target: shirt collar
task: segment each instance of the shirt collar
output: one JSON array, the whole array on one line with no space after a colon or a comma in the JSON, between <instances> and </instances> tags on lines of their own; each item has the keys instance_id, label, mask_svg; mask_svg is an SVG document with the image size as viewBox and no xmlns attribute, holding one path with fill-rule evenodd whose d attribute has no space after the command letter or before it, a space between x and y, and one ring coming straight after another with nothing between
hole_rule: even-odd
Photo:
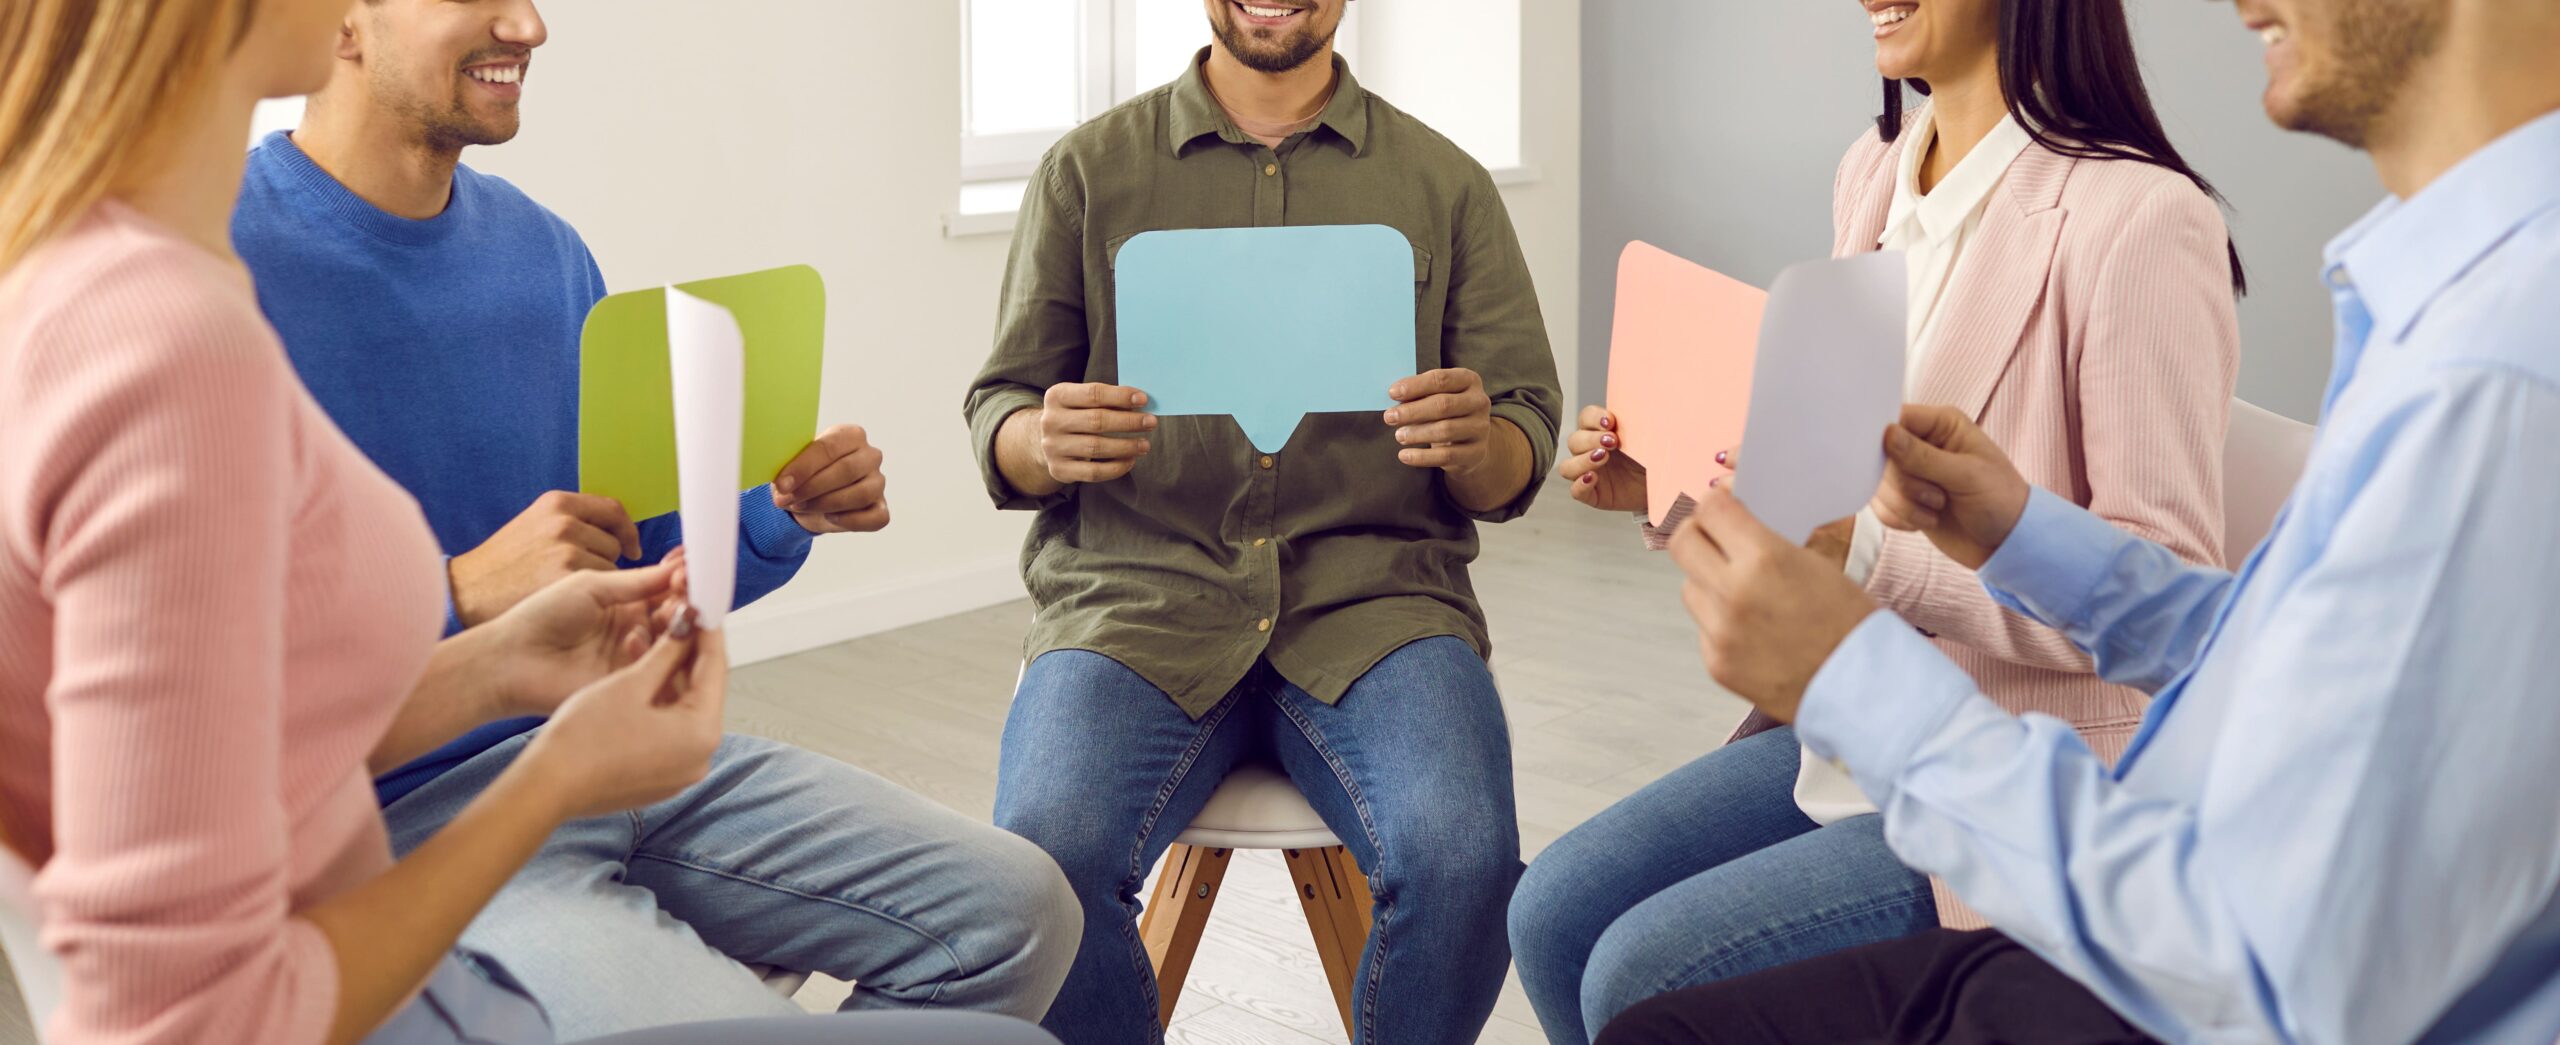
<instances>
[{"instance_id":1,"label":"shirt collar","mask_svg":"<svg viewBox=\"0 0 2560 1045\"><path fill-rule=\"evenodd\" d=\"M1955 235L1997 188L2008 169L2033 141L2013 117L2006 116L1925 196L1918 189L1918 169L1936 135L1931 109L1923 108L1903 134L1906 144L1900 152L1896 189L1886 221L1888 239L1914 232L1933 243ZM1905 222L1917 222L1916 228L1901 228Z\"/></svg>"},{"instance_id":2,"label":"shirt collar","mask_svg":"<svg viewBox=\"0 0 2560 1045\"><path fill-rule=\"evenodd\" d=\"M2374 330L2396 341L2404 337L2429 304L2496 246L2537 215L2560 204L2560 120L2560 110L2531 121L2470 155L2412 197L2388 199L2327 245L2325 277L2336 287L2351 286L2373 318Z\"/></svg>"},{"instance_id":3,"label":"shirt collar","mask_svg":"<svg viewBox=\"0 0 2560 1045\"><path fill-rule=\"evenodd\" d=\"M1172 86L1168 149L1176 158L1193 142L1210 134L1235 144L1259 144L1235 127L1206 85L1204 67L1211 50L1205 46L1196 54L1185 73ZM1316 118L1315 126L1332 130L1349 144L1355 157L1362 153L1369 130L1369 118L1363 90L1339 53L1330 57L1336 81L1332 98Z\"/></svg>"}]
</instances>

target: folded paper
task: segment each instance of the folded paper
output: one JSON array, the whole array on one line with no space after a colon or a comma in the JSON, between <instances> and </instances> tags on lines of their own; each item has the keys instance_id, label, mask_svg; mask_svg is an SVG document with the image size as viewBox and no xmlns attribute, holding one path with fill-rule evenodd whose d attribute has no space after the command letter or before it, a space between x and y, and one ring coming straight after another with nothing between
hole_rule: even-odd
<instances>
[{"instance_id":1,"label":"folded paper","mask_svg":"<svg viewBox=\"0 0 2560 1045\"><path fill-rule=\"evenodd\" d=\"M688 597L702 628L719 628L734 595L739 517L740 460L746 387L744 335L733 312L676 288L664 293L665 317L681 524L685 539Z\"/></svg>"}]
</instances>

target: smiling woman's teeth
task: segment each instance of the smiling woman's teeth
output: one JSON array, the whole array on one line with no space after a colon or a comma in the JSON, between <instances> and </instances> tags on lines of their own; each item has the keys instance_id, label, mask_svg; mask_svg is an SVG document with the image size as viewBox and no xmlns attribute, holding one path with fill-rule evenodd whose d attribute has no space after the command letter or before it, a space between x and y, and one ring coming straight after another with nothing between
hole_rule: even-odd
<instances>
[{"instance_id":1,"label":"smiling woman's teeth","mask_svg":"<svg viewBox=\"0 0 2560 1045\"><path fill-rule=\"evenodd\" d=\"M1913 8L1901 7L1896 7L1877 11L1870 14L1873 25L1880 28L1889 25L1895 24L1908 18L1913 12Z\"/></svg>"},{"instance_id":2,"label":"smiling woman's teeth","mask_svg":"<svg viewBox=\"0 0 2560 1045\"><path fill-rule=\"evenodd\" d=\"M2264 44L2270 48L2283 42L2289 35L2289 31L2283 25L2270 25L2260 30L2259 34Z\"/></svg>"},{"instance_id":3,"label":"smiling woman's teeth","mask_svg":"<svg viewBox=\"0 0 2560 1045\"><path fill-rule=\"evenodd\" d=\"M1263 18L1280 18L1295 14L1297 9L1285 7L1265 7L1246 4L1238 4L1241 8L1251 15Z\"/></svg>"}]
</instances>

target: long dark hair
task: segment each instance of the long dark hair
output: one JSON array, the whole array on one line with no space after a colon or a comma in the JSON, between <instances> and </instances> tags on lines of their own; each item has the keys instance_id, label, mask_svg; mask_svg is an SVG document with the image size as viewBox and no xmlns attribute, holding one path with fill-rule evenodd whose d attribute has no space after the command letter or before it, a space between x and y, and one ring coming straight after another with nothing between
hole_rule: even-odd
<instances>
[{"instance_id":1,"label":"long dark hair","mask_svg":"<svg viewBox=\"0 0 2560 1045\"><path fill-rule=\"evenodd\" d=\"M2210 182L2188 164L2170 142L2151 103L2136 58L2122 0L2000 0L1998 68L2010 114L2040 146L2062 155L2086 159L2123 159L2155 165L2184 176L2217 202L2228 203ZM1903 127L1903 80L1883 80L1884 107L1877 126L1884 141L1895 141ZM2227 242L2235 294L2246 295L2248 282L2235 244ZM1929 85L1914 79L1908 83L1925 96Z\"/></svg>"}]
</instances>

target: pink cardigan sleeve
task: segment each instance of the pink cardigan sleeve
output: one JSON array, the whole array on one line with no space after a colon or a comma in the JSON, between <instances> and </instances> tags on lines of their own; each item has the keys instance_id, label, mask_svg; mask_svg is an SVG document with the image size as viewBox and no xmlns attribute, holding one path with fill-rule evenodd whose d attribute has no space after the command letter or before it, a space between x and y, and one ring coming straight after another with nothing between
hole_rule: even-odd
<instances>
[{"instance_id":1,"label":"pink cardigan sleeve","mask_svg":"<svg viewBox=\"0 0 2560 1045\"><path fill-rule=\"evenodd\" d=\"M70 1045L213 1042L295 1045L323 1040L335 1011L336 964L328 941L289 910L289 824L284 792L284 620L295 468L293 377L252 310L165 257L131 260L47 319L22 348L32 438L0 452L42 456L14 471L33 478L22 508L41 547L40 584L55 612L54 667L45 696L53 731L53 850L35 882L47 946L63 961L67 990L49 1040Z\"/></svg>"},{"instance_id":2,"label":"pink cardigan sleeve","mask_svg":"<svg viewBox=\"0 0 2560 1045\"><path fill-rule=\"evenodd\" d=\"M2086 508L2115 525L2200 564L2222 562L2222 451L2238 357L2236 311L2226 250L2227 232L2213 201L2182 180L2164 181L2124 215L2097 266L2084 303L2069 316L2076 408L2065 411L2085 470ZM2047 669L2091 671L2090 660L2060 634L1995 605L1973 572L1940 555L1921 535L1888 531L1868 586L1872 594L1922 629L2003 660Z\"/></svg>"}]
</instances>

